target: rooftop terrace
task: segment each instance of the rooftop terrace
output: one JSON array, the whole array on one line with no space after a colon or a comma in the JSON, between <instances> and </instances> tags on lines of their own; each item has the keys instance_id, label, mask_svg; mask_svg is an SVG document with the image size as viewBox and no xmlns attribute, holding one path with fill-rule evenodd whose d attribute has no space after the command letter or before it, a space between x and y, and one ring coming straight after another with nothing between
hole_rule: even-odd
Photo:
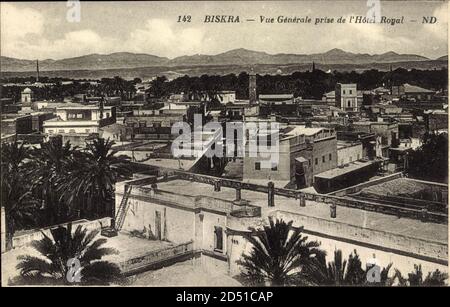
<instances>
[{"instance_id":1,"label":"rooftop terrace","mask_svg":"<svg viewBox=\"0 0 450 307\"><path fill-rule=\"evenodd\" d=\"M279 195L275 195L275 207L268 207L268 194L252 190L242 189L241 194L242 199L249 201L252 206L260 207L262 216L267 216L276 211L283 211L290 212L321 219L369 229L380 230L388 233L402 235L418 239L446 244L448 241L448 228L446 224L431 223L427 223L427 227L423 227L423 222L419 220L410 218L399 218L398 216L390 215L379 212L368 211L344 206L338 206L336 218L330 218L330 207L321 201L308 200L306 207L299 207L299 199ZM195 197L193 198L203 197L211 199L211 203L215 200L220 200L230 202L236 199L236 189L222 186L220 191L214 191L214 187L211 184L181 179L175 179L161 182L158 182L158 190L176 194L177 195ZM184 202L179 204L184 206Z\"/></svg>"}]
</instances>

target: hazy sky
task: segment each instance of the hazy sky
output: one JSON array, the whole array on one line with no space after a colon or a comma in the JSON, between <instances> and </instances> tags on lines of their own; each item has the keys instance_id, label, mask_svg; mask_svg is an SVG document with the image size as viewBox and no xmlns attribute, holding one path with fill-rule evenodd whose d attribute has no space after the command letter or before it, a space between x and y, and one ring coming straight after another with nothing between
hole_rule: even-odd
<instances>
[{"instance_id":1,"label":"hazy sky","mask_svg":"<svg viewBox=\"0 0 450 307\"><path fill-rule=\"evenodd\" d=\"M338 48L353 52L374 54L390 51L401 53L413 53L435 58L447 54L447 20L448 10L447 1L381 1L381 14L390 17L405 16L406 24L394 26L382 24L323 24L318 26L306 24L262 24L257 21L261 15L273 17L282 16L295 17L335 17L354 15L367 15L367 0L351 1L272 1L220 2L216 1L188 2L81 2L81 21L73 23L67 21L66 15L68 8L66 2L12 3L1 3L1 55L27 59L58 59L94 53L131 52L152 54L171 58L182 55L203 54L215 54L237 48L244 48L272 53L316 53ZM203 22L206 15L239 15L243 24L208 24ZM435 15L438 20L435 25L421 24L422 16ZM178 15L192 15L192 23L176 23ZM254 19L258 22L246 22L245 19ZM413 18L418 23L410 23Z\"/></svg>"}]
</instances>

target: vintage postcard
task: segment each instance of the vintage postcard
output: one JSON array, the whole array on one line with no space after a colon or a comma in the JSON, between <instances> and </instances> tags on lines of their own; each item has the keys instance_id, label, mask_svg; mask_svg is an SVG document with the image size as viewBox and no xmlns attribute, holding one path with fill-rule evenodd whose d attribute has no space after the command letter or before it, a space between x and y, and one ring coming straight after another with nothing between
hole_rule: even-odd
<instances>
[{"instance_id":1,"label":"vintage postcard","mask_svg":"<svg viewBox=\"0 0 450 307\"><path fill-rule=\"evenodd\" d=\"M66 1L52 2L1 2L1 286L170 286L203 288L173 288L172 302L274 302L279 286L447 286L448 280L448 1L131 1ZM250 286L262 287L252 292L244 289Z\"/></svg>"}]
</instances>

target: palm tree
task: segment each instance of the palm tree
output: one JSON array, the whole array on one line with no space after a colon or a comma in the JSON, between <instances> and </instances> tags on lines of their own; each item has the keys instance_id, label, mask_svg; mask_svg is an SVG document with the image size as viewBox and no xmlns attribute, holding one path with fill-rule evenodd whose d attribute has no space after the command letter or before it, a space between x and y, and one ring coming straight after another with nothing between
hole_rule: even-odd
<instances>
[{"instance_id":1,"label":"palm tree","mask_svg":"<svg viewBox=\"0 0 450 307\"><path fill-rule=\"evenodd\" d=\"M65 222L73 216L75 210L74 205L70 206L62 199L62 194L58 189L62 183L68 180L69 172L73 164L74 155L77 151L77 147L72 147L69 141L64 144L61 137L54 137L47 142L41 144L41 148L33 151L33 176L34 186L40 199L41 197L47 225L53 225L59 223Z\"/></svg>"},{"instance_id":2,"label":"palm tree","mask_svg":"<svg viewBox=\"0 0 450 307\"><path fill-rule=\"evenodd\" d=\"M390 279L387 277L392 264L390 264L380 272L380 281L373 283L368 282L367 276L368 274L368 270L364 270L359 256L355 250L349 256L348 260L344 260L341 249L334 252L334 260L326 264L325 253L319 254L303 268L298 277L299 284L306 285L318 285L339 286L350 285L354 286L359 285L390 285Z\"/></svg>"},{"instance_id":3,"label":"palm tree","mask_svg":"<svg viewBox=\"0 0 450 307\"><path fill-rule=\"evenodd\" d=\"M125 178L131 173L125 164L130 160L125 156L116 156L116 151L112 150L113 142L108 139L98 138L87 144L85 152L79 152L74 160L74 165L70 174L70 179L61 184L61 188L67 197L67 202L72 203L76 198L86 200L87 204L82 210L89 217L97 218L103 216L113 216L113 204L114 186L117 180Z\"/></svg>"},{"instance_id":4,"label":"palm tree","mask_svg":"<svg viewBox=\"0 0 450 307\"><path fill-rule=\"evenodd\" d=\"M429 272L423 280L423 274L421 265L416 265L415 263L414 267L414 271L408 274L408 278L404 278L399 270L395 270L394 280L398 280L398 285L403 286L442 286L446 285L446 281L448 278L448 274L444 273L437 269L433 272Z\"/></svg>"},{"instance_id":5,"label":"palm tree","mask_svg":"<svg viewBox=\"0 0 450 307\"><path fill-rule=\"evenodd\" d=\"M315 241L308 241L308 236L302 236L303 227L297 228L292 228L292 221L288 223L278 219L275 222L272 217L269 217L269 225L260 230L250 229L253 234L249 234L244 237L253 245L250 254L241 256L244 259L238 262L245 269L241 276L244 283L260 285L266 284L275 285L289 285L294 283L296 274L312 257L321 252L318 248L320 244Z\"/></svg>"},{"instance_id":6,"label":"palm tree","mask_svg":"<svg viewBox=\"0 0 450 307\"><path fill-rule=\"evenodd\" d=\"M33 226L36 222L34 215L40 202L35 201L31 196L30 178L28 172L27 158L29 158L29 151L24 145L17 142L3 144L1 150L2 159L1 164L1 205L5 211L6 233L6 247L8 250L12 248L12 240L14 233L17 229Z\"/></svg>"},{"instance_id":7,"label":"palm tree","mask_svg":"<svg viewBox=\"0 0 450 307\"><path fill-rule=\"evenodd\" d=\"M100 259L104 256L118 253L114 249L102 247L106 242L105 238L94 240L100 231L93 231L88 233L86 227L84 230L80 224L72 234L72 225L70 222L66 227L60 227L51 230L52 239L43 233L44 238L38 241L32 241L31 246L40 253L41 257L37 257L28 255L17 257L20 261L16 267L20 272L20 276L11 282L14 284L40 284L44 283L53 284L63 284L67 285L74 284L75 280L68 277L72 276L70 271L71 267L67 264L70 259L77 259L80 265L79 270L80 276L79 283L84 284L108 284L111 282L121 282L121 277L120 268L115 264Z\"/></svg>"}]
</instances>

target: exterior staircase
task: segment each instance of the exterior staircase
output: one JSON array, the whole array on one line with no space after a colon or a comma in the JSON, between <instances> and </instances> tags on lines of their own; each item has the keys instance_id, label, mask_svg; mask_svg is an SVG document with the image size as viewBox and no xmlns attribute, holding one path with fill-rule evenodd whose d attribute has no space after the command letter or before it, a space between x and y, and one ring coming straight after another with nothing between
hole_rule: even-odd
<instances>
[{"instance_id":1,"label":"exterior staircase","mask_svg":"<svg viewBox=\"0 0 450 307\"><path fill-rule=\"evenodd\" d=\"M109 237L117 236L117 233L122 229L123 225L129 205L128 200L132 190L132 185L131 185L126 184L124 188L124 194L122 199L115 217L113 226L111 227L102 229L101 234L102 236Z\"/></svg>"}]
</instances>

